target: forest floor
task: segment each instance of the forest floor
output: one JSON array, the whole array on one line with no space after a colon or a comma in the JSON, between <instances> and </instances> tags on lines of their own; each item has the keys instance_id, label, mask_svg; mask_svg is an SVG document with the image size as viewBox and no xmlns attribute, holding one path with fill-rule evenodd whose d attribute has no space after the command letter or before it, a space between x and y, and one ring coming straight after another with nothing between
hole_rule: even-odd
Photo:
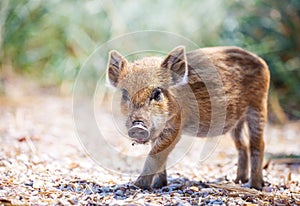
<instances>
[{"instance_id":1,"label":"forest floor","mask_svg":"<svg viewBox=\"0 0 300 206\"><path fill-rule=\"evenodd\" d=\"M300 205L300 141L299 137L300 131L300 122L290 122L282 126L266 125L266 153L265 166L263 170L265 185L262 191L246 188L239 184L234 184L236 169L237 156L232 140L227 136L220 138L216 149L204 160L194 160L199 148L197 141L183 159L168 169L168 186L152 191L144 191L134 187L132 183L136 177L136 173L132 174L124 174L104 169L86 153L75 132L72 114L72 98L45 94L17 97L0 97L0 106L0 205L46 205L50 204L65 205L81 204L136 205ZM127 148L132 148L130 143Z\"/></svg>"}]
</instances>

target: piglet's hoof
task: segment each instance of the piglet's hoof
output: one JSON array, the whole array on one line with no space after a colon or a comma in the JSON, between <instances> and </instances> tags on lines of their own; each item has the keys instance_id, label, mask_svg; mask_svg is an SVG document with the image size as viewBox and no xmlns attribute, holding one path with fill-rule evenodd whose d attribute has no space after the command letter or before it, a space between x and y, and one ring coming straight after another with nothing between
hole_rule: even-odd
<instances>
[{"instance_id":1,"label":"piglet's hoof","mask_svg":"<svg viewBox=\"0 0 300 206\"><path fill-rule=\"evenodd\" d=\"M249 180L249 178L245 177L238 177L233 181L237 184L242 183L247 183Z\"/></svg>"},{"instance_id":2,"label":"piglet's hoof","mask_svg":"<svg viewBox=\"0 0 300 206\"><path fill-rule=\"evenodd\" d=\"M243 183L243 187L248 188L252 188L258 190L260 190L261 191L263 187L263 183L258 183L256 184L248 182L244 184Z\"/></svg>"},{"instance_id":3,"label":"piglet's hoof","mask_svg":"<svg viewBox=\"0 0 300 206\"><path fill-rule=\"evenodd\" d=\"M152 188L157 189L159 189L165 186L167 186L167 180L165 176L159 176L155 178L152 185Z\"/></svg>"},{"instance_id":4,"label":"piglet's hoof","mask_svg":"<svg viewBox=\"0 0 300 206\"><path fill-rule=\"evenodd\" d=\"M141 176L135 181L134 185L141 189L146 190L151 190L151 184L152 178L149 176Z\"/></svg>"}]
</instances>

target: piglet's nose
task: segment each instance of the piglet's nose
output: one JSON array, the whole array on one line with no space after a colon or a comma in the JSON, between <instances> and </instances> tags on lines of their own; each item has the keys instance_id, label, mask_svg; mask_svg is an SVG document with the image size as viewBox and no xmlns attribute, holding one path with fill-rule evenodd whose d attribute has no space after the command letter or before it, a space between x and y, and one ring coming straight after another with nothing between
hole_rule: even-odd
<instances>
[{"instance_id":1,"label":"piglet's nose","mask_svg":"<svg viewBox=\"0 0 300 206\"><path fill-rule=\"evenodd\" d=\"M148 138L150 134L146 127L142 124L144 123L140 121L136 121L132 124L134 125L128 130L128 136L135 139L146 139Z\"/></svg>"},{"instance_id":2,"label":"piglet's nose","mask_svg":"<svg viewBox=\"0 0 300 206\"><path fill-rule=\"evenodd\" d=\"M135 120L137 121L133 121L132 125L134 126L139 125L140 125L144 126L144 122L139 120Z\"/></svg>"}]
</instances>

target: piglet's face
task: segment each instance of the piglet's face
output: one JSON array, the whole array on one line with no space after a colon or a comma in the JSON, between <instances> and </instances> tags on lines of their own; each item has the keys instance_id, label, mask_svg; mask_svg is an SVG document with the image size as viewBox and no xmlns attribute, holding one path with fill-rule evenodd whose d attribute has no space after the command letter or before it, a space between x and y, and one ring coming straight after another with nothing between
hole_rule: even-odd
<instances>
[{"instance_id":1,"label":"piglet's face","mask_svg":"<svg viewBox=\"0 0 300 206\"><path fill-rule=\"evenodd\" d=\"M174 113L175 107L174 99L169 90L170 87L182 85L187 83L187 67L184 47L177 47L168 54L165 59L158 57L149 57L130 63L117 52L115 51L111 51L107 70L107 81L113 86L121 90L122 94L121 101L121 112L126 116L126 120L125 124L127 129L128 136L134 141L142 144L157 137L162 132L165 127L167 122Z\"/></svg>"}]
</instances>

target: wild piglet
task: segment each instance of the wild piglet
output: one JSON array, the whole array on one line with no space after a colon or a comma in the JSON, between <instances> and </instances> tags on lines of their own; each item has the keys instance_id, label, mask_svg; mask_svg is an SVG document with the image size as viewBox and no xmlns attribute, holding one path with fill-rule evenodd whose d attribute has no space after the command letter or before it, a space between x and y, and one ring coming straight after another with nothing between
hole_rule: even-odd
<instances>
[{"instance_id":1,"label":"wild piglet","mask_svg":"<svg viewBox=\"0 0 300 206\"><path fill-rule=\"evenodd\" d=\"M264 155L264 128L267 116L267 101L270 75L268 67L264 60L252 53L237 47L215 47L198 49L187 53L182 45L174 49L163 58L153 56L140 59L130 63L116 51L111 51L108 63L107 74L107 79L110 84L122 91L121 110L126 117L126 125L129 137L135 142L141 144L151 142L151 149L146 159L143 170L135 182L136 186L144 189L157 188L167 185L167 179L165 166L168 156L179 140L182 134L194 134L199 137L207 137L224 134L230 131L238 152L238 165L236 183L249 181L249 186L260 190L263 186L262 163ZM249 133L249 143L245 142L242 136L243 124L247 124ZM221 129L216 131L211 122L219 120ZM249 156L251 168L249 180Z\"/></svg>"}]
</instances>

